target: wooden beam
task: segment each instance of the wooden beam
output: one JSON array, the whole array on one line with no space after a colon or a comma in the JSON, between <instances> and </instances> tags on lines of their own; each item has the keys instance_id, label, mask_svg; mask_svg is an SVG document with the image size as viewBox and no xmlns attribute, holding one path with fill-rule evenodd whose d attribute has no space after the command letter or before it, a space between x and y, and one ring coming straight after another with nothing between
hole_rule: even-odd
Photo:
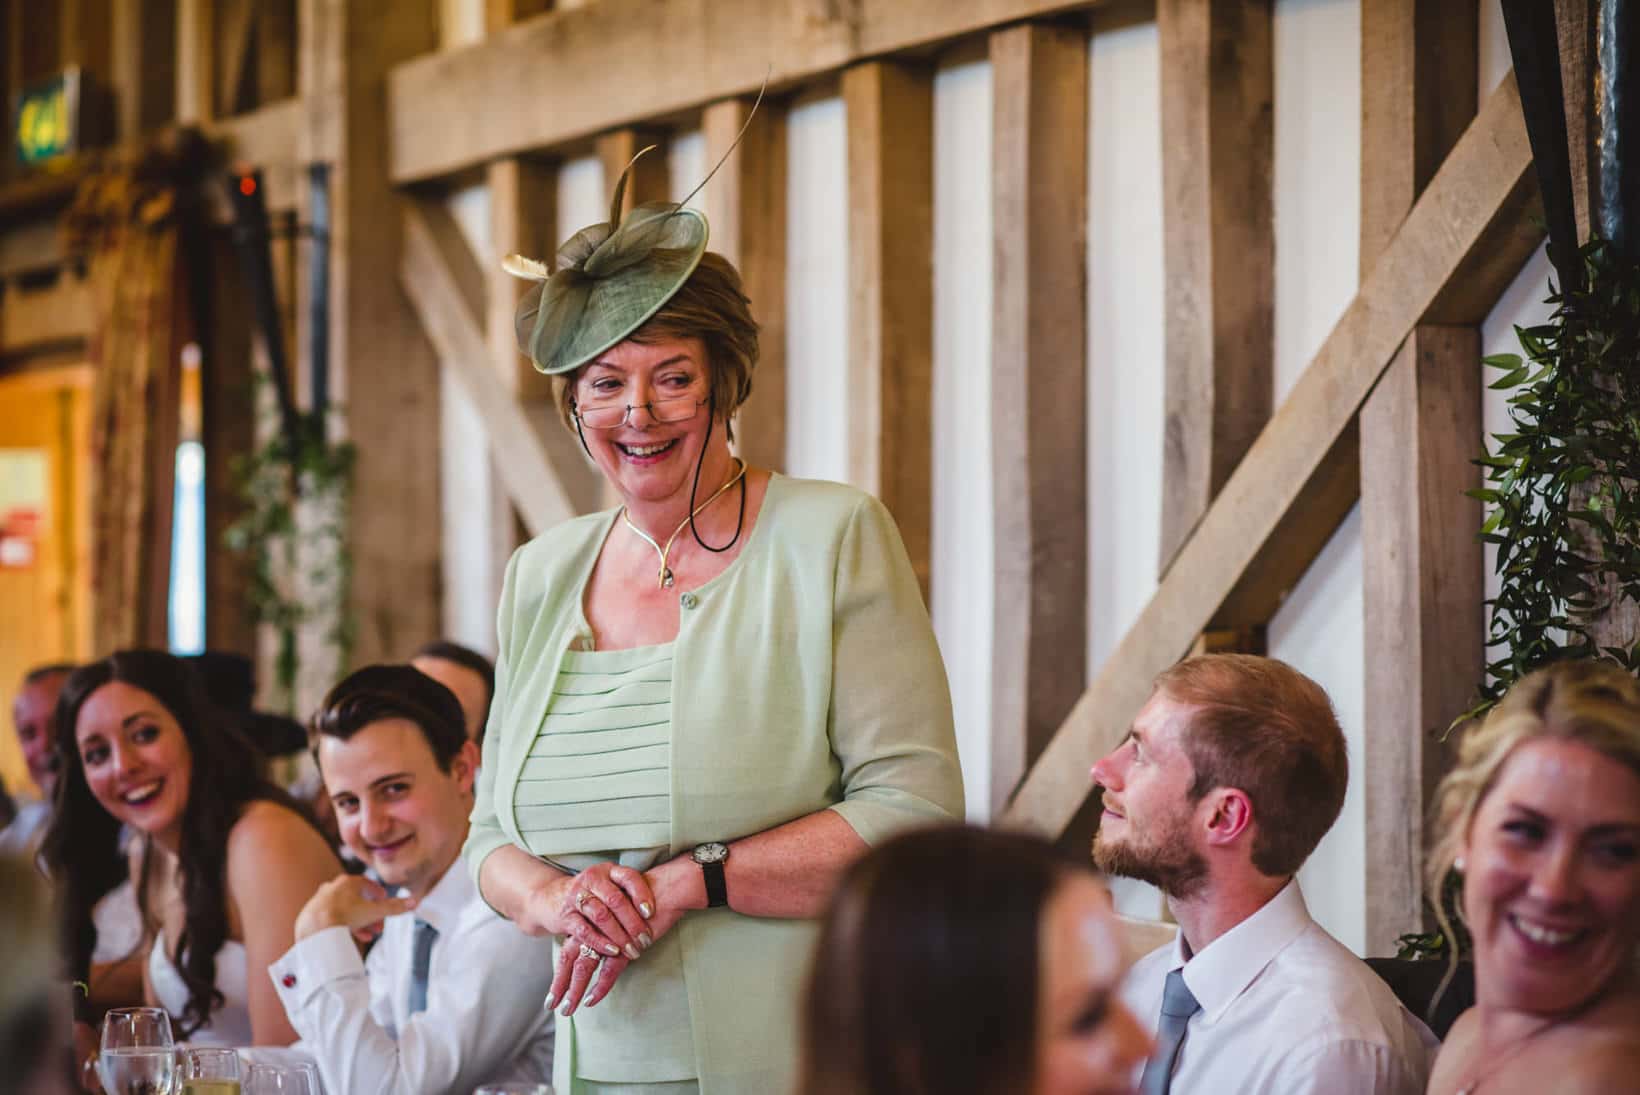
<instances>
[{"instance_id":1,"label":"wooden beam","mask_svg":"<svg viewBox=\"0 0 1640 1095\"><path fill-rule=\"evenodd\" d=\"M891 62L867 62L844 72L842 90L848 122L850 337L848 360L851 400L848 480L877 495L894 515L926 600L928 593L931 542L932 383L932 73L928 68Z\"/></svg>"},{"instance_id":2,"label":"wooden beam","mask_svg":"<svg viewBox=\"0 0 1640 1095\"><path fill-rule=\"evenodd\" d=\"M235 651L252 657L256 649L255 625L247 610L252 567L249 559L226 548L225 530L243 515L245 505L236 481L236 461L250 453L256 444L254 323L237 253L225 233L215 233L196 241L196 260L208 263L208 300L194 303L202 328L196 334L201 346L202 443L205 451L205 637L209 649Z\"/></svg>"},{"instance_id":3,"label":"wooden beam","mask_svg":"<svg viewBox=\"0 0 1640 1095\"><path fill-rule=\"evenodd\" d=\"M1099 0L853 0L849 3L770 3L760 0L601 0L594 4L541 16L465 49L430 54L396 68L389 76L391 175L400 184L446 176L510 153L551 150L614 128L682 114L720 100L754 93L769 75L772 89L786 89L868 59L931 47L1017 21L1096 7Z\"/></svg>"},{"instance_id":4,"label":"wooden beam","mask_svg":"<svg viewBox=\"0 0 1640 1095\"><path fill-rule=\"evenodd\" d=\"M554 5L552 0L484 0L487 33L493 33L522 20L551 10Z\"/></svg>"},{"instance_id":5,"label":"wooden beam","mask_svg":"<svg viewBox=\"0 0 1640 1095\"><path fill-rule=\"evenodd\" d=\"M1164 574L1183 542L1270 416L1273 399L1274 301L1273 158L1273 63L1270 0L1160 0L1156 9L1161 48L1162 88L1164 247L1166 274L1165 422L1160 569Z\"/></svg>"},{"instance_id":6,"label":"wooden beam","mask_svg":"<svg viewBox=\"0 0 1640 1095\"><path fill-rule=\"evenodd\" d=\"M406 206L404 213L405 245L399 269L399 279L440 359L455 370L484 422L495 469L533 536L578 512L563 487L542 437L515 399L495 384L482 326L483 277L448 211L430 200L418 199Z\"/></svg>"},{"instance_id":7,"label":"wooden beam","mask_svg":"<svg viewBox=\"0 0 1640 1095\"><path fill-rule=\"evenodd\" d=\"M219 0L216 44L218 63L216 101L221 115L232 116L252 106L255 98L253 50L258 19L257 8L261 5L249 0Z\"/></svg>"},{"instance_id":8,"label":"wooden beam","mask_svg":"<svg viewBox=\"0 0 1640 1095\"><path fill-rule=\"evenodd\" d=\"M177 5L175 0L113 0L111 15L113 41L110 62L110 78L114 89L116 116L116 138L128 143L168 122L174 114L177 89Z\"/></svg>"},{"instance_id":9,"label":"wooden beam","mask_svg":"<svg viewBox=\"0 0 1640 1095\"><path fill-rule=\"evenodd\" d=\"M441 568L438 362L410 306L390 272L398 266L404 245L401 200L386 175L384 78L393 65L437 47L437 6L434 0L302 0L299 74L305 120L297 143L299 163L324 162L332 164L329 341L331 388L336 404L345 410L345 432L358 441L348 535L354 565L349 610L356 629L352 657L360 663L399 659L441 631ZM306 306L311 286L304 280L295 355L301 377L311 377L311 310Z\"/></svg>"},{"instance_id":10,"label":"wooden beam","mask_svg":"<svg viewBox=\"0 0 1640 1095\"><path fill-rule=\"evenodd\" d=\"M601 135L596 142L597 153L602 165L606 191L613 195L614 187L622 172L645 147L656 146L632 166L623 203L622 213L644 202L665 201L670 197L670 181L667 165L667 145L665 132L649 128L624 128Z\"/></svg>"},{"instance_id":11,"label":"wooden beam","mask_svg":"<svg viewBox=\"0 0 1640 1095\"><path fill-rule=\"evenodd\" d=\"M248 164L263 170L262 190L270 212L291 212L307 199L308 178L300 163L299 144L308 113L302 102L292 97L231 118L217 120L205 126L207 137L222 144L227 162Z\"/></svg>"},{"instance_id":12,"label":"wooden beam","mask_svg":"<svg viewBox=\"0 0 1640 1095\"><path fill-rule=\"evenodd\" d=\"M181 125L199 125L210 121L216 116L215 101L215 0L176 0L176 66L175 119Z\"/></svg>"},{"instance_id":13,"label":"wooden beam","mask_svg":"<svg viewBox=\"0 0 1640 1095\"><path fill-rule=\"evenodd\" d=\"M1363 530L1365 757L1358 776L1364 788L1367 951L1374 954L1392 954L1399 935L1426 929L1421 868L1426 850L1425 826L1436 785L1450 759L1439 738L1454 718L1468 708L1484 669L1482 548L1474 535L1483 520L1480 504L1461 493L1481 484L1474 458L1481 435L1480 337L1477 328L1421 326L1409 337L1372 393L1361 414L1361 482Z\"/></svg>"},{"instance_id":14,"label":"wooden beam","mask_svg":"<svg viewBox=\"0 0 1640 1095\"><path fill-rule=\"evenodd\" d=\"M999 812L1079 697L1086 674L1086 431L1085 402L1087 43L1083 30L1029 25L994 32L990 40L993 87L993 256L992 429L995 565L992 729L992 806Z\"/></svg>"},{"instance_id":15,"label":"wooden beam","mask_svg":"<svg viewBox=\"0 0 1640 1095\"><path fill-rule=\"evenodd\" d=\"M256 6L255 51L256 87L255 102L259 107L292 97L296 92L297 36L295 3L291 0L258 0Z\"/></svg>"},{"instance_id":16,"label":"wooden beam","mask_svg":"<svg viewBox=\"0 0 1640 1095\"><path fill-rule=\"evenodd\" d=\"M1252 600L1268 597L1277 601L1311 562L1271 546L1302 519L1316 485L1336 478L1339 463L1359 459L1351 434L1361 406L1408 335L1442 306L1460 300L1474 309L1462 322L1474 323L1508 283L1542 236L1531 220L1536 191L1518 91L1511 76L1495 91L1405 221L1296 385L1196 528L1158 589L1032 769L1004 820L1013 825L1056 834L1089 794L1088 766L1117 743L1149 694L1154 676L1177 660L1238 590ZM1447 295L1446 286L1462 282L1462 296ZM1331 533L1312 536L1316 552ZM1346 477L1344 495L1349 498L1356 484Z\"/></svg>"},{"instance_id":17,"label":"wooden beam","mask_svg":"<svg viewBox=\"0 0 1640 1095\"><path fill-rule=\"evenodd\" d=\"M1420 326L1413 331L1368 399L1359 418L1364 602L1364 762L1360 767L1366 822L1366 928L1368 953L1393 954L1398 936L1426 928L1422 881L1425 818L1447 758L1436 737L1467 704L1483 672L1482 551L1474 535L1482 519L1479 504L1461 494L1481 479L1472 459L1482 443L1479 334L1475 327ZM1478 11L1431 0L1366 0L1362 9L1362 202L1360 257L1362 276L1368 274L1475 113L1478 63Z\"/></svg>"},{"instance_id":18,"label":"wooden beam","mask_svg":"<svg viewBox=\"0 0 1640 1095\"><path fill-rule=\"evenodd\" d=\"M530 285L504 272L498 259L514 252L552 264L556 248L556 172L551 164L511 156L489 165L486 172L490 193L490 223L494 260L485 267L486 295L486 328L491 351L489 355L506 389L523 399L546 399L553 393L550 378L539 372L519 349L515 325L516 307Z\"/></svg>"},{"instance_id":19,"label":"wooden beam","mask_svg":"<svg viewBox=\"0 0 1640 1095\"><path fill-rule=\"evenodd\" d=\"M1558 41L1577 236L1579 242L1589 239L1598 171L1598 154L1596 150L1598 127L1595 122L1595 36L1597 23L1594 0L1553 0Z\"/></svg>"},{"instance_id":20,"label":"wooden beam","mask_svg":"<svg viewBox=\"0 0 1640 1095\"><path fill-rule=\"evenodd\" d=\"M737 266L759 328L759 357L752 395L737 417L735 425L738 452L753 465L778 469L785 468L786 421L785 298L786 282L787 182L786 115L783 105L764 100L739 145L713 179L703 197L711 232L710 246ZM739 98L712 104L703 112L702 126L708 164L718 163L746 122L752 100Z\"/></svg>"}]
</instances>

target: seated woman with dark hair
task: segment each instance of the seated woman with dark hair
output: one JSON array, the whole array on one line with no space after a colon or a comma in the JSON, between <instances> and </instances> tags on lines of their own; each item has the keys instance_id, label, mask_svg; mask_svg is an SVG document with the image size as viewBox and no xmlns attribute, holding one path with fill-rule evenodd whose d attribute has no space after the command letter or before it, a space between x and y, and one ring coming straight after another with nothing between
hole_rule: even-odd
<instances>
[{"instance_id":1,"label":"seated woman with dark hair","mask_svg":"<svg viewBox=\"0 0 1640 1095\"><path fill-rule=\"evenodd\" d=\"M1430 892L1441 892L1451 870L1462 878L1460 914L1473 940L1476 1004L1455 1022L1435 1064L1428 1091L1437 1095L1502 1095L1507 1092L1601 1093L1640 1090L1640 682L1609 663L1564 662L1533 673L1517 683L1483 722L1464 735L1457 764L1441 785L1437 800L1439 825L1428 873Z\"/></svg>"},{"instance_id":2,"label":"seated woman with dark hair","mask_svg":"<svg viewBox=\"0 0 1640 1095\"><path fill-rule=\"evenodd\" d=\"M121 652L75 671L63 688L55 719L58 753L63 759L57 809L42 852L57 890L70 975L83 980L97 937L91 909L124 875L118 836L123 823L141 838L131 842L131 871L152 943L144 979L146 997L172 1014L181 1036L206 1045L284 1045L296 1039L265 968L292 945L295 916L316 888L337 873L340 864L319 830L286 793L265 780L261 758L247 740L215 716L192 669L169 653L142 650Z\"/></svg>"},{"instance_id":3,"label":"seated woman with dark hair","mask_svg":"<svg viewBox=\"0 0 1640 1095\"><path fill-rule=\"evenodd\" d=\"M1108 893L1093 873L1067 862L1040 839L949 825L911 833L884 843L850 868L829 906L809 978L805 1001L801 1095L1072 1095L1131 1092L1136 1069L1153 1045L1116 993L1128 965Z\"/></svg>"}]
</instances>

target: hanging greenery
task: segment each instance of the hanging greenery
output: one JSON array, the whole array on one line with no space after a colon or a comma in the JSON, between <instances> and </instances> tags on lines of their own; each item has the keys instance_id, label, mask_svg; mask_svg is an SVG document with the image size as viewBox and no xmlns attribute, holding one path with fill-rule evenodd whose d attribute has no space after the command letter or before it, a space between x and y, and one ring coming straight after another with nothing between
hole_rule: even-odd
<instances>
[{"instance_id":1,"label":"hanging greenery","mask_svg":"<svg viewBox=\"0 0 1640 1095\"><path fill-rule=\"evenodd\" d=\"M1603 241L1594 240L1581 249L1586 285L1574 291L1552 292L1548 302L1557 306L1549 324L1516 330L1523 353L1488 356L1484 362L1503 373L1490 387L1515 390L1508 402L1512 431L1496 435L1498 450L1481 458L1489 485L1470 493L1492 509L1480 535L1496 548L1501 588L1491 607L1487 645L1497 656L1488 662L1478 704L1457 721L1485 714L1521 676L1561 658L1605 657L1633 671L1640 669L1640 637L1631 625L1613 637L1609 621L1635 618L1640 609L1640 271Z\"/></svg>"},{"instance_id":2,"label":"hanging greenery","mask_svg":"<svg viewBox=\"0 0 1640 1095\"><path fill-rule=\"evenodd\" d=\"M346 664L352 643L352 622L347 610L352 563L348 545L348 518L356 448L349 442L329 442L316 416L300 415L294 439L279 430L268 431L268 440L235 463L234 474L245 513L225 531L227 546L253 562L248 591L249 608L256 622L274 628L278 644L275 671L277 706L295 718L303 653L302 636L306 625L320 625L319 640L328 652L325 660L337 668Z\"/></svg>"}]
</instances>

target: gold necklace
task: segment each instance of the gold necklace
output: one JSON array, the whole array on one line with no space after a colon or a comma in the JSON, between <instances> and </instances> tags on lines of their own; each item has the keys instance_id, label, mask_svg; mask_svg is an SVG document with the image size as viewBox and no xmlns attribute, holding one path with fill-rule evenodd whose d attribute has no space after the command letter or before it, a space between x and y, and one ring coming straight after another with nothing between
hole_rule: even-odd
<instances>
[{"instance_id":1,"label":"gold necklace","mask_svg":"<svg viewBox=\"0 0 1640 1095\"><path fill-rule=\"evenodd\" d=\"M739 468L722 486L696 508L682 521L668 538L664 547L632 521L624 504L621 511L622 519L631 530L656 550L660 558L658 577L658 588L671 587L674 583L674 575L668 564L668 556L675 540L692 519L699 514L744 477L748 468L743 460L735 458Z\"/></svg>"}]
</instances>

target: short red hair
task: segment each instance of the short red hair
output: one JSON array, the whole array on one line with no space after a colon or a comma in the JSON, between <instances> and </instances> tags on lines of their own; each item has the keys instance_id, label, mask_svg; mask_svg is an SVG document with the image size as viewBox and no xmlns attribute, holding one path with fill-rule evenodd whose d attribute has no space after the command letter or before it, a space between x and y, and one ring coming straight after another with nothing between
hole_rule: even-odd
<instances>
[{"instance_id":1,"label":"short red hair","mask_svg":"<svg viewBox=\"0 0 1640 1095\"><path fill-rule=\"evenodd\" d=\"M1191 707L1182 744L1195 772L1190 796L1194 802L1215 788L1232 787L1244 792L1252 804L1255 824L1251 862L1264 874L1276 877L1294 875L1340 814L1348 782L1348 758L1343 733L1326 692L1312 680L1280 660L1245 654L1211 654L1188 658L1156 677L1156 689L1172 701Z\"/></svg>"}]
</instances>

